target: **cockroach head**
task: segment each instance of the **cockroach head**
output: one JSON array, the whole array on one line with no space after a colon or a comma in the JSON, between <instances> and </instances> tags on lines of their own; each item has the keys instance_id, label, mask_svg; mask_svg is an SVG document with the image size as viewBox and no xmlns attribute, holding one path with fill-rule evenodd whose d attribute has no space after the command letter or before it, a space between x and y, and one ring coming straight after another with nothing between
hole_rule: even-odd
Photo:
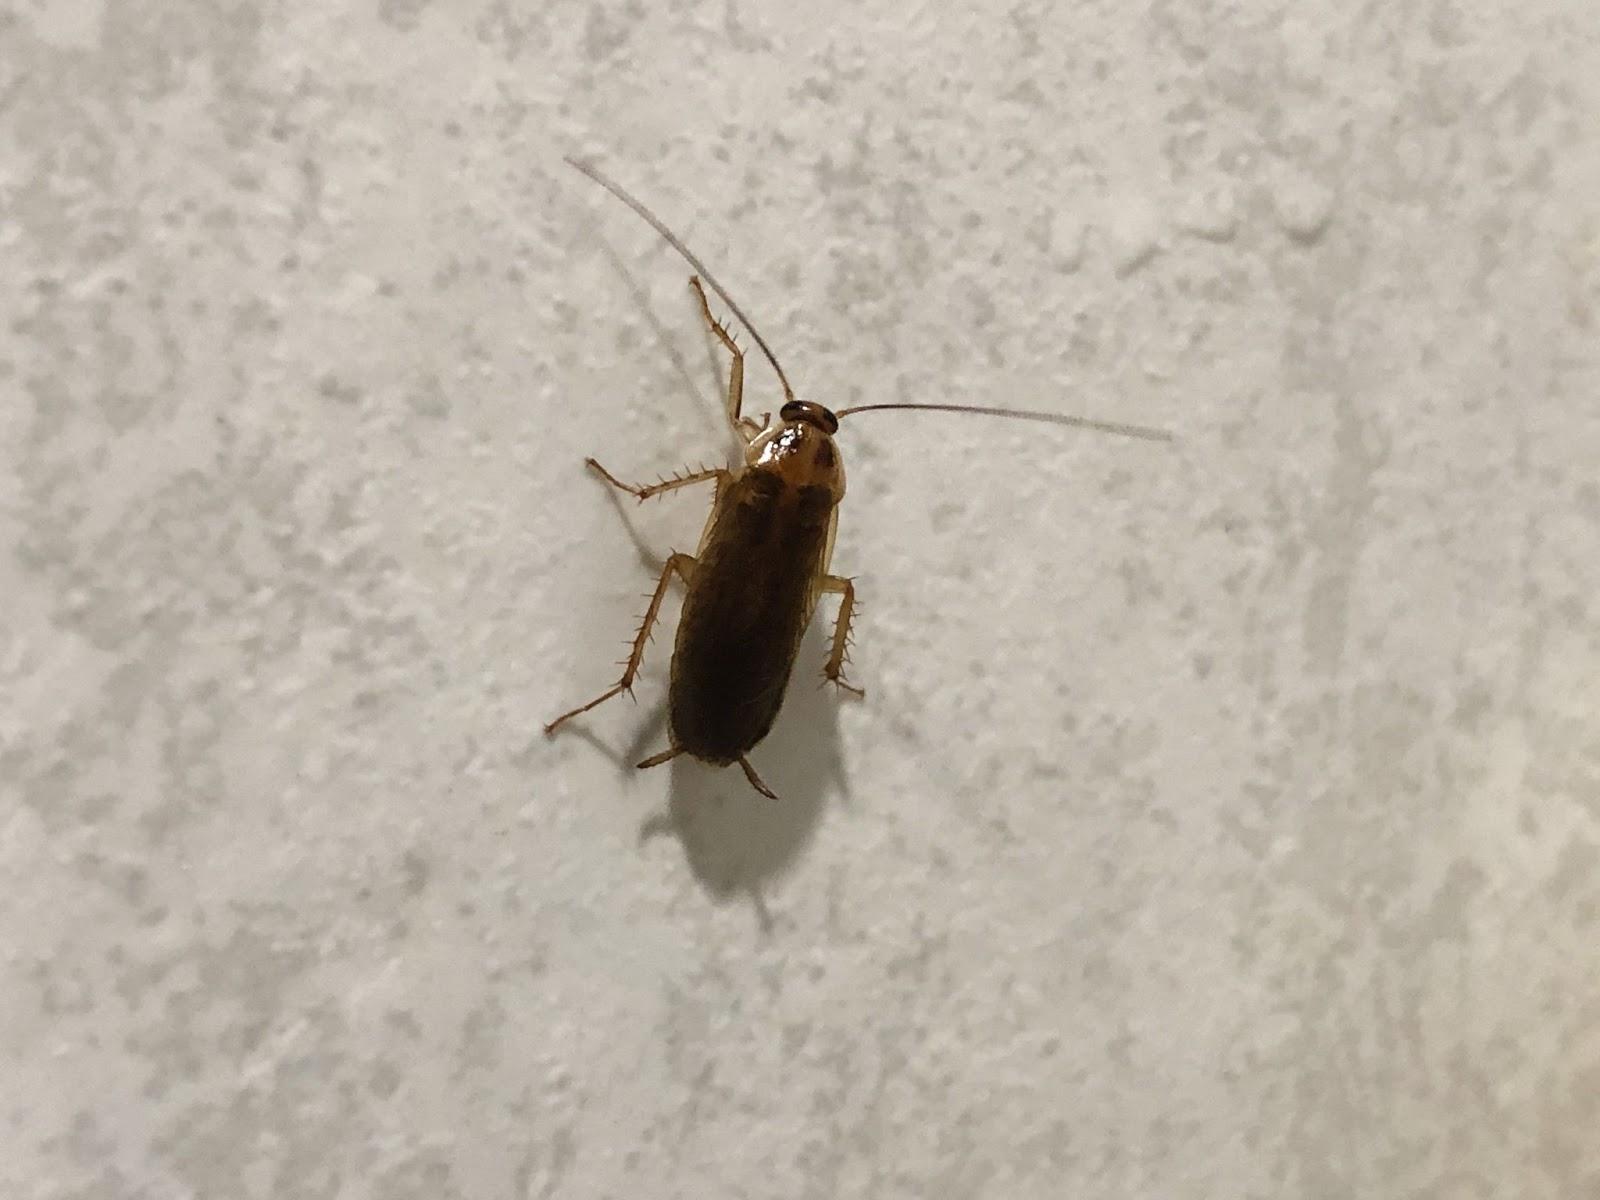
<instances>
[{"instance_id":1,"label":"cockroach head","mask_svg":"<svg viewBox=\"0 0 1600 1200\"><path fill-rule=\"evenodd\" d=\"M845 487L844 469L833 435L838 426L836 415L824 406L812 403L789 400L780 409L780 420L770 425L747 446L746 463L779 478L796 489L820 488L830 495L833 505L843 498Z\"/></svg>"},{"instance_id":2,"label":"cockroach head","mask_svg":"<svg viewBox=\"0 0 1600 1200\"><path fill-rule=\"evenodd\" d=\"M821 405L805 401L791 400L784 404L780 410L779 417L786 422L802 422L815 426L831 436L838 428L838 418L832 411Z\"/></svg>"}]
</instances>

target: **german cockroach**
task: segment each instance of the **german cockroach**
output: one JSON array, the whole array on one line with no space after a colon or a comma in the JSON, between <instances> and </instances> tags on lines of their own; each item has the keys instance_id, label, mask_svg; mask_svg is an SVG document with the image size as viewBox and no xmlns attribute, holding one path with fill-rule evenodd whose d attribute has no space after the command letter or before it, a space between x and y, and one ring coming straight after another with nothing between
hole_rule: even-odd
<instances>
[{"instance_id":1,"label":"german cockroach","mask_svg":"<svg viewBox=\"0 0 1600 1200\"><path fill-rule=\"evenodd\" d=\"M744 444L743 461L726 468L690 470L653 485L624 484L591 457L585 464L612 486L642 500L701 482L715 485L712 507L695 555L671 553L659 577L619 681L599 697L560 716L544 727L548 735L568 720L631 688L673 574L687 586L671 662L669 693L669 748L636 764L645 769L685 754L719 766L738 763L755 790L775 798L750 764L747 753L767 735L781 707L802 637L822 593L837 594L841 600L823 676L856 696L865 694L843 676L856 593L851 579L829 573L845 479L842 459L834 439L840 420L861 412L901 409L975 413L1055 423L1151 440L1170 440L1170 433L1150 428L1040 412L949 404L890 403L857 405L836 411L797 398L773 352L732 298L692 252L650 210L589 164L569 158L567 162L613 194L655 229L698 273L690 279L704 320L731 357L726 399L727 419ZM712 315L701 280L732 310L776 372L785 397L776 421L761 423L743 415L744 356L727 327Z\"/></svg>"}]
</instances>

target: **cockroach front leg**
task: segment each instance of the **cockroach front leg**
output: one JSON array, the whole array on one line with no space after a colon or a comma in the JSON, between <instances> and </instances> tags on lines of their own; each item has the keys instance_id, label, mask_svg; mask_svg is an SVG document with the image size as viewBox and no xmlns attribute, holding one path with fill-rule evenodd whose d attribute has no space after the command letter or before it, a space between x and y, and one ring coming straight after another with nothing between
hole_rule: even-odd
<instances>
[{"instance_id":1,"label":"cockroach front leg","mask_svg":"<svg viewBox=\"0 0 1600 1200\"><path fill-rule=\"evenodd\" d=\"M744 355L727 327L713 316L702 284L698 276L691 276L690 283L698 298L702 314L712 333L730 353L731 361L726 401L729 422L744 434L747 440L752 439L762 431L765 423L741 416L744 372Z\"/></svg>"},{"instance_id":2,"label":"cockroach front leg","mask_svg":"<svg viewBox=\"0 0 1600 1200\"><path fill-rule=\"evenodd\" d=\"M854 694L858 697L864 697L864 689L849 682L843 678L843 669L847 654L852 617L855 609L855 594L852 580L847 578L829 575L824 577L822 588L824 592L840 594L842 598L834 630L832 647L824 669L824 676L841 688Z\"/></svg>"},{"instance_id":3,"label":"cockroach front leg","mask_svg":"<svg viewBox=\"0 0 1600 1200\"><path fill-rule=\"evenodd\" d=\"M708 468L702 467L692 471L684 471L670 479L665 479L649 485L637 485L621 482L592 457L585 460L586 464L613 486L636 497L640 502L662 493L708 480L719 480L729 472L723 468Z\"/></svg>"},{"instance_id":4,"label":"cockroach front leg","mask_svg":"<svg viewBox=\"0 0 1600 1200\"><path fill-rule=\"evenodd\" d=\"M680 553L672 553L663 569L631 648L622 677L617 684L595 699L561 715L544 727L547 735L552 734L558 727L571 718L592 709L621 692L629 691L637 674L652 627L656 620L672 574L676 572L687 585L696 564L694 557Z\"/></svg>"}]
</instances>

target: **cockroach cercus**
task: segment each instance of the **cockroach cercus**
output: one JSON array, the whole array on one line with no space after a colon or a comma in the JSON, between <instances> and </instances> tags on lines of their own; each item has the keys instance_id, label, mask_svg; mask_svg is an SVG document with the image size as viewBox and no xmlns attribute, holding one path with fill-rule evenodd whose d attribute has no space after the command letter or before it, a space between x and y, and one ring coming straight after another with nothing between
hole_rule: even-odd
<instances>
[{"instance_id":1,"label":"cockroach cercus","mask_svg":"<svg viewBox=\"0 0 1600 1200\"><path fill-rule=\"evenodd\" d=\"M649 486L623 483L591 457L585 464L611 485L642 500L693 484L712 483L715 497L695 555L671 553L655 586L620 679L599 697L559 716L545 727L546 734L621 692L630 692L673 574L687 586L671 662L669 690L669 748L636 764L644 769L685 754L718 766L738 763L754 789L775 799L749 762L748 753L767 735L780 709L802 637L822 593L838 594L839 608L823 676L844 690L863 695L843 674L856 595L852 580L830 573L830 561L846 480L835 435L841 420L862 412L906 409L983 414L1059 424L1163 442L1172 436L1161 430L1050 413L952 404L890 403L856 405L836 411L796 397L774 354L743 312L695 255L646 207L589 164L568 157L567 162L614 195L654 228L698 273L689 280L711 332L731 356L726 399L727 419L744 445L743 461L726 468L690 470ZM785 397L776 419L759 422L742 414L744 357L727 328L712 315L700 279L704 279L748 331L776 373Z\"/></svg>"}]
</instances>

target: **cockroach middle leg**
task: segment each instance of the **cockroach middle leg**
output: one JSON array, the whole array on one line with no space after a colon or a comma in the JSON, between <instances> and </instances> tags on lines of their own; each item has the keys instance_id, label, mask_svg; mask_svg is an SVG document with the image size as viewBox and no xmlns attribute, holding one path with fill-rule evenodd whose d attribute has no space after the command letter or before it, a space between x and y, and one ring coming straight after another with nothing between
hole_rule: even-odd
<instances>
[{"instance_id":1,"label":"cockroach middle leg","mask_svg":"<svg viewBox=\"0 0 1600 1200\"><path fill-rule=\"evenodd\" d=\"M617 684L595 699L561 715L545 726L545 734L551 734L566 721L591 709L622 692L630 690L638 671L651 630L656 620L671 577L675 571L687 585L696 564L695 557L686 554L672 553L664 566L634 641L622 676Z\"/></svg>"},{"instance_id":2,"label":"cockroach middle leg","mask_svg":"<svg viewBox=\"0 0 1600 1200\"><path fill-rule=\"evenodd\" d=\"M828 575L823 578L822 591L842 595L834 630L832 647L824 668L825 678L858 697L864 697L864 689L849 682L843 678L843 669L848 647L848 640L855 607L855 591L851 580L844 577Z\"/></svg>"},{"instance_id":3,"label":"cockroach middle leg","mask_svg":"<svg viewBox=\"0 0 1600 1200\"><path fill-rule=\"evenodd\" d=\"M692 471L685 471L669 479L661 480L654 484L646 485L628 484L616 478L594 458L586 458L585 463L615 488L633 495L641 502L662 493L708 480L719 480L729 473L725 468L699 468Z\"/></svg>"},{"instance_id":4,"label":"cockroach middle leg","mask_svg":"<svg viewBox=\"0 0 1600 1200\"><path fill-rule=\"evenodd\" d=\"M697 296L703 317L712 333L730 353L731 361L726 400L727 413L730 423L744 434L747 440L759 435L765 423L742 416L742 402L744 371L744 355L726 326L717 320L711 311L704 289L698 276L690 276L690 283Z\"/></svg>"}]
</instances>

